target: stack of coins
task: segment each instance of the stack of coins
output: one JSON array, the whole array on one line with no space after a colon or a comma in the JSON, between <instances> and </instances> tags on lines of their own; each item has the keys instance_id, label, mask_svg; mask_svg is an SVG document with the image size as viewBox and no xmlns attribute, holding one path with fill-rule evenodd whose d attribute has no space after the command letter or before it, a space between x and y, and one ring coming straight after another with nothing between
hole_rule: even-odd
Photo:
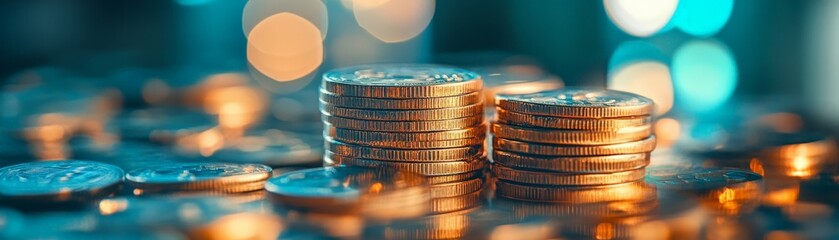
<instances>
[{"instance_id":1,"label":"stack of coins","mask_svg":"<svg viewBox=\"0 0 839 240\"><path fill-rule=\"evenodd\" d=\"M477 74L463 69L434 65L366 65L335 70L324 74L320 91L321 111L323 115L325 146L325 164L393 168L425 175L432 186L432 212L454 211L466 208L465 200L457 197L477 196L483 182L480 178L487 161L484 146L486 132L482 94L482 81Z\"/></svg>"},{"instance_id":2,"label":"stack of coins","mask_svg":"<svg viewBox=\"0 0 839 240\"><path fill-rule=\"evenodd\" d=\"M549 201L554 197L549 190L555 186L589 187L638 181L645 176L645 168L649 163L649 154L655 147L655 139L652 135L650 115L653 109L653 102L645 97L621 91L568 88L531 94L509 95L498 95L495 100L498 112L497 121L492 124L493 141L493 171L499 180L497 192L500 196L519 199Z\"/></svg>"}]
</instances>

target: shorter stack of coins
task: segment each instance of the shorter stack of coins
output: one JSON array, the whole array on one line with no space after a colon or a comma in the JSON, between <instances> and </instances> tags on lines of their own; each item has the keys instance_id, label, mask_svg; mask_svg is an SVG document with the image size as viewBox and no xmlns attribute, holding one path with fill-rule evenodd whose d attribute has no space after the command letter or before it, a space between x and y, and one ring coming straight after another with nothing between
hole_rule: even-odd
<instances>
[{"instance_id":1,"label":"shorter stack of coins","mask_svg":"<svg viewBox=\"0 0 839 240\"><path fill-rule=\"evenodd\" d=\"M498 178L497 195L516 199L550 201L557 197L548 190L557 186L593 187L639 181L645 176L645 168L649 163L650 152L654 149L656 140L652 134L650 115L653 109L653 103L650 99L631 93L608 90L567 88L531 94L509 95L498 95L495 100L498 112L497 121L492 124L493 142L493 171Z\"/></svg>"},{"instance_id":2,"label":"shorter stack of coins","mask_svg":"<svg viewBox=\"0 0 839 240\"><path fill-rule=\"evenodd\" d=\"M323 115L326 165L340 164L358 166L391 168L418 173L427 177L431 186L432 212L448 212L460 210L474 205L471 201L462 199L478 199L477 195L483 183L482 172L487 162L484 147L486 129L482 96L482 81L476 73L461 69L434 65L404 65L366 65L335 70L324 74L320 91L321 111Z\"/></svg>"}]
</instances>

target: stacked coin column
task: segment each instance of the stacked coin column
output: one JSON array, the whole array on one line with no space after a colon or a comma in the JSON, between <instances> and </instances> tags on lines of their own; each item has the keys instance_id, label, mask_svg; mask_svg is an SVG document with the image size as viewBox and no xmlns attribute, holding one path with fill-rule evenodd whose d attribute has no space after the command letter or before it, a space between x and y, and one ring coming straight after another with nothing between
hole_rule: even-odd
<instances>
[{"instance_id":1,"label":"stacked coin column","mask_svg":"<svg viewBox=\"0 0 839 240\"><path fill-rule=\"evenodd\" d=\"M650 155L655 146L655 139L651 131L651 113L654 102L641 96L619 91L567 88L558 90L522 95L498 95L495 100L498 112L497 121L492 124L493 142L493 172L498 177L497 194L509 198L544 201L554 201L557 196L550 193L559 186L574 187L594 187L640 181L644 178Z\"/></svg>"},{"instance_id":2,"label":"stacked coin column","mask_svg":"<svg viewBox=\"0 0 839 240\"><path fill-rule=\"evenodd\" d=\"M487 163L484 145L486 130L481 92L482 82L477 74L462 69L433 65L368 65L335 70L324 75L320 92L321 110L325 126L324 133L326 149L324 160L326 165L345 165L393 168L418 173L427 177L432 184L432 212L446 212L464 209L478 203L479 191L483 184L482 171Z\"/></svg>"}]
</instances>

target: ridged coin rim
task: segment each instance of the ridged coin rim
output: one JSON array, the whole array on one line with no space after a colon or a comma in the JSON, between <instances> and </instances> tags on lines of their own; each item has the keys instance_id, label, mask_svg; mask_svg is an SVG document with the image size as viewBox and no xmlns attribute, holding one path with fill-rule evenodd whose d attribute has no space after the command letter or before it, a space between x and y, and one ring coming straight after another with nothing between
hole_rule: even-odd
<instances>
[{"instance_id":1,"label":"ridged coin rim","mask_svg":"<svg viewBox=\"0 0 839 240\"><path fill-rule=\"evenodd\" d=\"M421 132L382 132L358 130L353 129L339 128L327 123L324 123L324 134L336 139L353 139L358 142L379 143L402 142L440 141L473 138L485 138L487 131L486 125L480 125L467 128L443 131Z\"/></svg>"},{"instance_id":2,"label":"ridged coin rim","mask_svg":"<svg viewBox=\"0 0 839 240\"><path fill-rule=\"evenodd\" d=\"M368 109L399 110L439 109L446 108L464 106L476 104L482 102L483 98L481 92L475 92L452 96L428 98L409 98L397 99L375 98L344 96L338 95L321 88L320 93L319 101L335 106L345 108Z\"/></svg>"},{"instance_id":3,"label":"ridged coin rim","mask_svg":"<svg viewBox=\"0 0 839 240\"><path fill-rule=\"evenodd\" d=\"M647 166L650 161L650 154L646 153L624 154L618 155L596 156L566 157L555 157L535 156L498 150L494 150L492 154L493 161L510 167L549 171L560 172L593 173L603 173L616 172L636 169Z\"/></svg>"},{"instance_id":4,"label":"ridged coin rim","mask_svg":"<svg viewBox=\"0 0 839 240\"><path fill-rule=\"evenodd\" d=\"M497 121L502 123L527 127L532 127L558 129L593 130L611 130L629 127L637 127L652 124L652 117L646 116L615 118L587 119L581 118L568 118L549 116L543 116L519 113L505 110L500 108L496 108Z\"/></svg>"},{"instance_id":5,"label":"ridged coin rim","mask_svg":"<svg viewBox=\"0 0 839 240\"><path fill-rule=\"evenodd\" d=\"M450 175L477 171L484 169L487 164L486 159L481 158L470 161L437 162L427 163L420 163L398 162L364 159L359 159L340 156L327 152L324 158L325 164L340 164L352 166L371 167L377 167L392 168L427 176L437 176Z\"/></svg>"},{"instance_id":6,"label":"ridged coin rim","mask_svg":"<svg viewBox=\"0 0 839 240\"><path fill-rule=\"evenodd\" d=\"M485 153L483 145L475 145L467 147L448 148L438 149L395 149L368 147L340 142L329 138L325 138L325 149L335 154L347 157L390 161L413 162L436 162L459 161L477 158Z\"/></svg>"},{"instance_id":7,"label":"ridged coin rim","mask_svg":"<svg viewBox=\"0 0 839 240\"><path fill-rule=\"evenodd\" d=\"M502 124L496 122L491 124L491 132L497 137L537 143L574 145L600 145L613 144L640 140L650 136L653 128L649 125L623 128L613 131L570 130L551 129L539 128L531 128Z\"/></svg>"},{"instance_id":8,"label":"ridged coin rim","mask_svg":"<svg viewBox=\"0 0 839 240\"><path fill-rule=\"evenodd\" d=\"M644 168L620 172L606 173L587 173L583 174L565 173L542 172L519 169L512 168L498 164L493 164L491 168L493 173L500 179L520 183L540 185L573 186L581 186L600 185L615 184L638 181L644 178L645 174Z\"/></svg>"},{"instance_id":9,"label":"ridged coin rim","mask_svg":"<svg viewBox=\"0 0 839 240\"><path fill-rule=\"evenodd\" d=\"M576 204L603 203L621 201L648 201L657 197L657 190L654 185L648 184L641 181L630 182L611 185L597 186L567 187L558 188L553 186L531 185L505 181L496 181L496 193L507 198L530 201L557 203L572 203Z\"/></svg>"},{"instance_id":10,"label":"ridged coin rim","mask_svg":"<svg viewBox=\"0 0 839 240\"><path fill-rule=\"evenodd\" d=\"M439 198L452 197L462 195L481 190L483 186L484 180L481 178L473 178L475 179L464 180L466 181L455 182L436 184L432 184L430 188L432 198Z\"/></svg>"},{"instance_id":11,"label":"ridged coin rim","mask_svg":"<svg viewBox=\"0 0 839 240\"><path fill-rule=\"evenodd\" d=\"M352 108L344 108L324 103L321 103L319 109L322 114L340 117L365 120L382 121L412 121L435 120L441 120L462 118L479 115L483 115L485 107L482 102L476 104L438 109L399 110L354 109Z\"/></svg>"},{"instance_id":12,"label":"ridged coin rim","mask_svg":"<svg viewBox=\"0 0 839 240\"><path fill-rule=\"evenodd\" d=\"M428 132L456 130L474 127L484 124L484 115L479 115L463 118L442 120L424 121L378 121L362 120L338 117L326 115L322 115L323 122L338 128L342 128L358 130L385 132Z\"/></svg>"},{"instance_id":13,"label":"ridged coin rim","mask_svg":"<svg viewBox=\"0 0 839 240\"><path fill-rule=\"evenodd\" d=\"M645 139L638 141L606 145L592 145L588 146L572 145L556 145L531 143L501 138L495 136L492 141L494 149L518 153L546 156L596 156L624 154L643 153L651 152L655 149L656 143L656 139L654 135Z\"/></svg>"}]
</instances>

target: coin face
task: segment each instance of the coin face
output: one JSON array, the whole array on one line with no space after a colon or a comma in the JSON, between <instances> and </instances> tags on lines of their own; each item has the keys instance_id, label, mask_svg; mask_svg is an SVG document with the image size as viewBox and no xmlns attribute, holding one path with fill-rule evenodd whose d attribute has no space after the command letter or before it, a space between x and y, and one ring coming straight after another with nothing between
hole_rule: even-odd
<instances>
[{"instance_id":1,"label":"coin face","mask_svg":"<svg viewBox=\"0 0 839 240\"><path fill-rule=\"evenodd\" d=\"M600 89L566 88L556 90L529 94L513 95L498 95L499 100L561 106L594 107L621 107L644 106L653 104L650 99L631 93L619 91Z\"/></svg>"},{"instance_id":2,"label":"coin face","mask_svg":"<svg viewBox=\"0 0 839 240\"><path fill-rule=\"evenodd\" d=\"M654 184L663 189L686 190L710 190L742 183L761 180L762 176L756 173L748 171L730 168L711 168L697 167L675 166L656 166L648 168L648 174L647 178L649 182Z\"/></svg>"},{"instance_id":3,"label":"coin face","mask_svg":"<svg viewBox=\"0 0 839 240\"><path fill-rule=\"evenodd\" d=\"M177 163L137 169L127 173L125 178L129 181L139 183L177 183L207 181L231 177L235 178L239 177L243 177L243 181L252 180L247 177L262 178L267 178L271 172L271 168L260 164L243 164L221 163Z\"/></svg>"},{"instance_id":4,"label":"coin face","mask_svg":"<svg viewBox=\"0 0 839 240\"><path fill-rule=\"evenodd\" d=\"M497 106L509 111L536 115L587 118L606 118L651 115L653 108L653 101L645 97L632 93L602 89L572 88L564 88L556 90L529 94L505 94L497 95L495 101Z\"/></svg>"},{"instance_id":5,"label":"coin face","mask_svg":"<svg viewBox=\"0 0 839 240\"><path fill-rule=\"evenodd\" d=\"M60 161L31 162L0 168L0 195L11 196L21 196L48 195L101 189L116 184L122 180L123 172L120 168L113 165L97 162L73 160Z\"/></svg>"},{"instance_id":6,"label":"coin face","mask_svg":"<svg viewBox=\"0 0 839 240\"><path fill-rule=\"evenodd\" d=\"M334 70L324 74L324 81L342 84L372 86L430 86L469 81L477 79L478 75L473 72L462 69L438 65L410 64L389 64L387 65L364 65Z\"/></svg>"},{"instance_id":7,"label":"coin face","mask_svg":"<svg viewBox=\"0 0 839 240\"><path fill-rule=\"evenodd\" d=\"M424 186L425 182L421 176L392 169L351 167L325 167L289 172L268 180L265 187L268 192L282 196L297 198L313 198L318 199L329 198L350 201L358 200L364 194L397 190L404 187Z\"/></svg>"}]
</instances>

